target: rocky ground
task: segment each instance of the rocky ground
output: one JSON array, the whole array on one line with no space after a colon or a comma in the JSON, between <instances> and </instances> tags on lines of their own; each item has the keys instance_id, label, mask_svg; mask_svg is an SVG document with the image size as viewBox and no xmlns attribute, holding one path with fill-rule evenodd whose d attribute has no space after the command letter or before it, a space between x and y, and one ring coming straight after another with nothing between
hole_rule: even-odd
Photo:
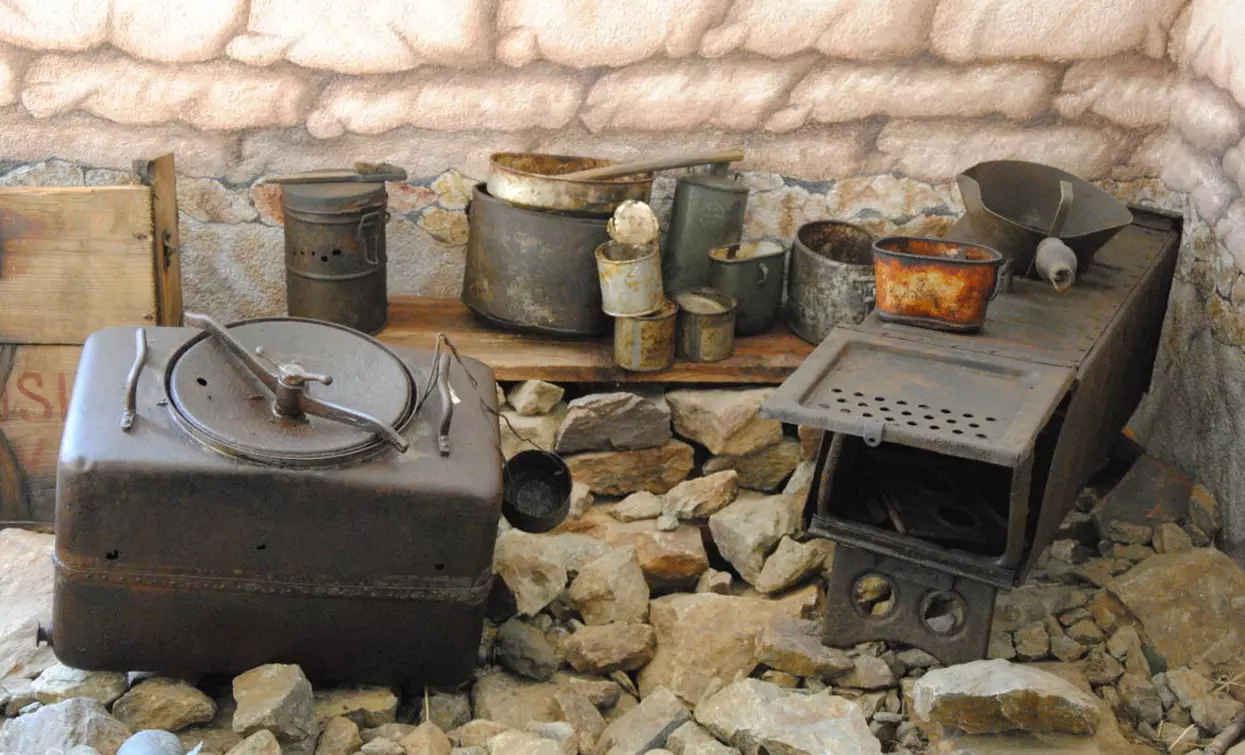
<instances>
[{"instance_id":1,"label":"rocky ground","mask_svg":"<svg viewBox=\"0 0 1245 755\"><path fill-rule=\"evenodd\" d=\"M563 453L577 480L570 519L553 532L534 536L502 524L495 555L496 583L475 680L461 690L314 687L297 666L269 664L231 679L174 680L148 674L80 671L57 664L47 649L33 648L33 623L49 616L51 535L0 530L0 753L101 755L182 752L201 745L200 755L644 755L790 755L878 753L1197 753L1245 707L1245 573L1214 546L1220 520L1215 499L1175 470L1148 455L1085 491L1026 585L998 597L988 660L945 668L921 650L874 642L838 649L821 645L818 624L834 545L806 537L800 518L814 435L757 417L766 389L591 393L570 399L562 387L532 381L510 388L502 424L507 456L530 444ZM122 743L141 730L149 742Z\"/></svg>"}]
</instances>

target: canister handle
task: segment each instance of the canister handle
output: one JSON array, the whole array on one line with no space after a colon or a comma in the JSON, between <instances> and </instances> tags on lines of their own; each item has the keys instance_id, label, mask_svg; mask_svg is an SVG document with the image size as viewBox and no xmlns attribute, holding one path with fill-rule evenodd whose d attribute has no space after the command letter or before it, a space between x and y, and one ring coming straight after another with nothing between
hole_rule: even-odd
<instances>
[{"instance_id":1,"label":"canister handle","mask_svg":"<svg viewBox=\"0 0 1245 755\"><path fill-rule=\"evenodd\" d=\"M380 244L376 242L376 234L368 234L365 230L368 225L382 225L390 220L390 215L387 211L375 210L364 214L360 219L356 234L359 246L363 250L365 263L375 266L381 265L380 252Z\"/></svg>"},{"instance_id":2,"label":"canister handle","mask_svg":"<svg viewBox=\"0 0 1245 755\"><path fill-rule=\"evenodd\" d=\"M991 300L995 299L1001 289L1007 284L1007 280L1011 273L1011 259L1004 259L1001 265L997 268L994 281L987 296L987 300Z\"/></svg>"},{"instance_id":3,"label":"canister handle","mask_svg":"<svg viewBox=\"0 0 1245 755\"><path fill-rule=\"evenodd\" d=\"M758 265L758 278L757 285L764 285L769 276L768 265L761 261Z\"/></svg>"}]
</instances>

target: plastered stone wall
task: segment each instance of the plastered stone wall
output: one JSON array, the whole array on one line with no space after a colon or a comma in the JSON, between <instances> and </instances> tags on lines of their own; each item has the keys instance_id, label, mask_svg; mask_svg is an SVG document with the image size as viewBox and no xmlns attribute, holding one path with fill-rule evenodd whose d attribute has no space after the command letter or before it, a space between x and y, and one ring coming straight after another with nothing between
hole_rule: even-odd
<instances>
[{"instance_id":1,"label":"plastered stone wall","mask_svg":"<svg viewBox=\"0 0 1245 755\"><path fill-rule=\"evenodd\" d=\"M275 188L254 186L265 175L383 160L405 166L412 179L391 186L390 282L395 293L455 295L460 287L470 186L487 175L488 153L503 150L547 151L629 158L735 144L746 149L742 178L752 190L746 235L788 240L803 222L824 218L855 220L879 232L939 233L962 211L952 178L981 160L1011 158L1047 162L1096 181L1129 201L1148 201L1185 212L1187 229L1156 386L1135 425L1152 447L1210 484L1228 505L1228 538L1245 543L1245 462L1238 458L1245 421L1245 198L1245 0L615 0L98 0L10 0L0 5L0 178L4 184L104 184L125 181L132 158L174 151L178 159L186 303L226 319L283 312L280 211ZM655 184L654 205L668 213L673 176Z\"/></svg>"}]
</instances>

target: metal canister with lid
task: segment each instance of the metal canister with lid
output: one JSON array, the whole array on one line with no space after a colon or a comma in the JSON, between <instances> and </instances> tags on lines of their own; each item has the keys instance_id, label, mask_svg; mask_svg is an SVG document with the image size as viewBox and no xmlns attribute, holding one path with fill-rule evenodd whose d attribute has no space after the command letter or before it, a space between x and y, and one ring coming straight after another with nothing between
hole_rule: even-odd
<instances>
[{"instance_id":1,"label":"metal canister with lid","mask_svg":"<svg viewBox=\"0 0 1245 755\"><path fill-rule=\"evenodd\" d=\"M678 179L662 262L665 291L670 294L709 285L709 251L714 248L738 243L742 236L748 189L728 175L724 164L713 165L711 172L685 175Z\"/></svg>"},{"instance_id":2,"label":"metal canister with lid","mask_svg":"<svg viewBox=\"0 0 1245 755\"><path fill-rule=\"evenodd\" d=\"M328 321L367 333L379 332L387 323L387 264L385 228L388 217L385 181L405 180L407 174L402 169L386 165L375 166L359 164L355 170L323 171L268 179L264 182L282 184L282 206L284 221L287 309L290 316Z\"/></svg>"}]
</instances>

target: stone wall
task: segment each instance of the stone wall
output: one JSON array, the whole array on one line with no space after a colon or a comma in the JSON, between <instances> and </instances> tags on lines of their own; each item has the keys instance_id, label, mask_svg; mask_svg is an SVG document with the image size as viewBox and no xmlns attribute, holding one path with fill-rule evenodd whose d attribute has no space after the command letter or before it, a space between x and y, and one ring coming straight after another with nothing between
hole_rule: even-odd
<instances>
[{"instance_id":1,"label":"stone wall","mask_svg":"<svg viewBox=\"0 0 1245 755\"><path fill-rule=\"evenodd\" d=\"M740 167L752 193L746 234L788 240L801 223L820 218L854 219L879 231L938 233L962 211L952 178L981 159L1014 158L1046 162L1098 181L1123 198L1156 202L1187 214L1187 232L1157 386L1136 428L1153 447L1210 483L1229 504L1229 539L1245 542L1245 465L1233 458L1245 418L1241 358L1245 305L1245 144L1245 52L1231 41L1245 34L1245 0L635 0L394 0L354 4L331 0L9 0L0 10L0 184L72 184L124 182L131 159L172 150L178 157L186 303L228 319L283 311L280 216L275 188L254 186L262 175L383 160L404 166L413 178L390 187L394 217L389 228L391 290L397 293L455 295L460 285L470 186L485 175L490 151L541 150L625 158L711 146L742 145L748 156ZM666 175L655 184L655 205L667 212L673 179Z\"/></svg>"}]
</instances>

